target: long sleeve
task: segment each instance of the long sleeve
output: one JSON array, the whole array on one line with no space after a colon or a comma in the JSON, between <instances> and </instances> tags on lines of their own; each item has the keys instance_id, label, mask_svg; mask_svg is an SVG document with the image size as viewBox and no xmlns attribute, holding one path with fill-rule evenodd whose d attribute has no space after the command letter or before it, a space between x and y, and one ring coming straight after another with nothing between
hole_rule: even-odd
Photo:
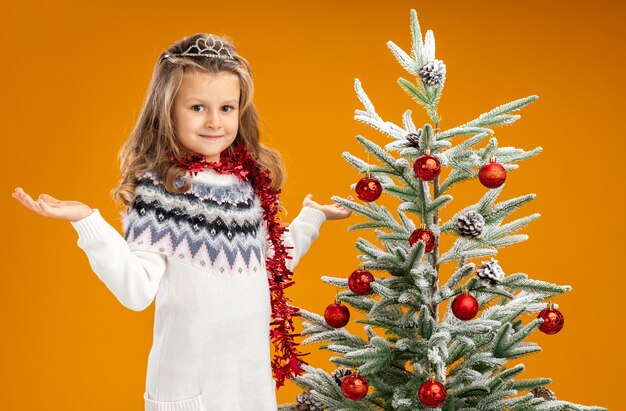
<instances>
[{"instance_id":1,"label":"long sleeve","mask_svg":"<svg viewBox=\"0 0 626 411\"><path fill-rule=\"evenodd\" d=\"M286 267L291 271L293 271L302 257L307 253L312 243L319 235L320 226L326 221L326 217L322 211L309 207L305 206L294 220L290 224L287 231L283 234L283 242L286 247L294 247L286 251L292 259L286 259ZM266 251L268 256L273 256L273 249L268 241Z\"/></svg>"},{"instance_id":2,"label":"long sleeve","mask_svg":"<svg viewBox=\"0 0 626 411\"><path fill-rule=\"evenodd\" d=\"M78 221L71 223L79 235L77 242L78 246L86 253L92 269L108 288L124 306L134 311L141 311L147 308L153 300L166 267L166 256L158 252L150 251L131 250L125 240L101 215L97 208L90 215Z\"/></svg>"}]
</instances>

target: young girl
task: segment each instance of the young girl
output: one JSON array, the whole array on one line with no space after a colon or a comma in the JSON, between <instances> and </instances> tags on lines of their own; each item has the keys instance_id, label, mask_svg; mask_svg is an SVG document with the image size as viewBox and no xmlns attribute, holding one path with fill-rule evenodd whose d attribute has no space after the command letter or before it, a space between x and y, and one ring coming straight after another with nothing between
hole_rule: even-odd
<instances>
[{"instance_id":1,"label":"young girl","mask_svg":"<svg viewBox=\"0 0 626 411\"><path fill-rule=\"evenodd\" d=\"M133 132L120 150L122 178L111 194L127 207L122 219L124 238L102 217L98 210L76 201L61 201L43 193L36 202L18 186L12 196L39 215L69 220L79 235L77 245L85 251L93 270L124 306L136 311L145 310L156 296L153 342L148 361L145 403L146 411L273 411L277 408L272 370L278 384L298 370L297 354L291 334L291 312L282 291L289 285L290 272L309 248L324 220L348 218L350 210L338 205L318 205L308 194L301 211L286 229L277 222L278 196L284 178L279 153L260 143L250 67L227 39L203 33L184 38L167 49L157 61L144 105ZM270 324L272 340L283 357L270 362Z\"/></svg>"}]
</instances>

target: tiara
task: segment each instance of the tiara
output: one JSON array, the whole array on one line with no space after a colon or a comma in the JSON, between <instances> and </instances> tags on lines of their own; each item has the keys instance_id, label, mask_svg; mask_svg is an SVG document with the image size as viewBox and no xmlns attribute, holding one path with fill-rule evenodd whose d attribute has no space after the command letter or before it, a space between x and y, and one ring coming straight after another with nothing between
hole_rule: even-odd
<instances>
[{"instance_id":1,"label":"tiara","mask_svg":"<svg viewBox=\"0 0 626 411\"><path fill-rule=\"evenodd\" d=\"M171 56L202 56L227 60L235 60L230 51L226 48L221 40L212 35L208 35L208 36L197 39L195 43L182 53L176 54L171 54L167 53L163 55L163 59L167 59Z\"/></svg>"}]
</instances>

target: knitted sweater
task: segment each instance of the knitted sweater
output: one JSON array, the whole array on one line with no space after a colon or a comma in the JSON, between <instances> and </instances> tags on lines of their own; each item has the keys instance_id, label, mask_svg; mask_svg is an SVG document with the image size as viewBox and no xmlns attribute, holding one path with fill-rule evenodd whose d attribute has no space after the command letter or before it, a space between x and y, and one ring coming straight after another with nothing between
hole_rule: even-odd
<instances>
[{"instance_id":1,"label":"knitted sweater","mask_svg":"<svg viewBox=\"0 0 626 411\"><path fill-rule=\"evenodd\" d=\"M277 407L271 368L269 335L271 316L269 288L265 260L271 254L259 199L248 182L240 181L234 174L219 174L210 169L204 169L191 179L192 187L186 194L172 195L165 190L161 181L154 173L145 173L138 179L135 201L122 220L124 238L102 218L98 209L79 221L71 223L78 233L78 246L85 251L92 269L124 306L135 311L145 310L156 297L153 343L148 358L146 388L144 396L145 411L275 411ZM287 267L292 271L317 236L325 217L320 210L304 207L290 225L283 239L291 258L286 260Z\"/></svg>"}]
</instances>

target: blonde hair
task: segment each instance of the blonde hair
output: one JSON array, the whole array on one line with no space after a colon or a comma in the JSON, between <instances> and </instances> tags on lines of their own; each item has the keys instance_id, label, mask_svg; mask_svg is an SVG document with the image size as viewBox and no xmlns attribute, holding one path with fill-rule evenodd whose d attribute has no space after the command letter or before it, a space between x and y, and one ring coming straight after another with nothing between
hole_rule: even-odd
<instances>
[{"instance_id":1,"label":"blonde hair","mask_svg":"<svg viewBox=\"0 0 626 411\"><path fill-rule=\"evenodd\" d=\"M252 100L254 89L250 66L246 59L238 55L229 38L217 36L234 57L234 61L230 60L200 56L173 56L184 52L199 39L209 35L204 33L197 33L177 41L161 54L155 66L144 104L133 131L118 152L121 174L118 184L111 192L113 199L124 204L127 208L134 202L137 177L147 171L153 171L162 177L164 187L169 193L178 194L188 191L191 187L191 182L187 180L181 188L175 185L176 179L187 174L186 170L172 163L168 158L168 154L172 153L178 158L187 151L176 138L172 115L174 99L186 72L194 70L206 73L230 72L238 76L240 85L239 124L237 136L228 150L232 150L233 145L244 144L256 157L261 169L268 169L272 180L271 189L275 191L281 189L285 176L285 172L279 152L261 143L256 109ZM169 54L169 58L164 58L164 54Z\"/></svg>"}]
</instances>

